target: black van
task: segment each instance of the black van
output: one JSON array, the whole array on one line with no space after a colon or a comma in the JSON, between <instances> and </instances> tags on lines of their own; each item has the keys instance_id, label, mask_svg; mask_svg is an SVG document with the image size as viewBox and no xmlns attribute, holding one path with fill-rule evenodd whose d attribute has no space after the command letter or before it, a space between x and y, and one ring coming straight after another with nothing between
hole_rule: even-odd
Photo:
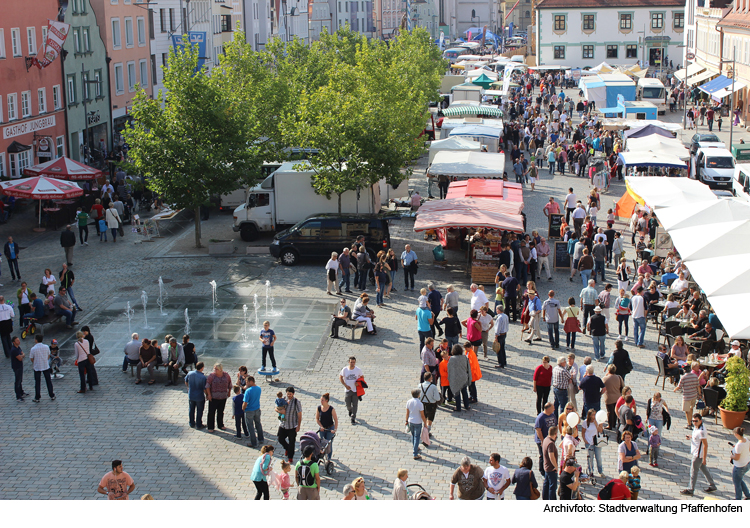
<instances>
[{"instance_id":1,"label":"black van","mask_svg":"<svg viewBox=\"0 0 750 528\"><path fill-rule=\"evenodd\" d=\"M332 251L341 254L343 247L350 247L359 235L364 235L366 248L373 262L378 251L390 247L390 239L388 219L382 216L370 214L317 214L309 217L290 228L276 234L270 246L270 253L275 258L280 258L284 265L294 265L301 259L311 258L316 259L330 258Z\"/></svg>"}]
</instances>

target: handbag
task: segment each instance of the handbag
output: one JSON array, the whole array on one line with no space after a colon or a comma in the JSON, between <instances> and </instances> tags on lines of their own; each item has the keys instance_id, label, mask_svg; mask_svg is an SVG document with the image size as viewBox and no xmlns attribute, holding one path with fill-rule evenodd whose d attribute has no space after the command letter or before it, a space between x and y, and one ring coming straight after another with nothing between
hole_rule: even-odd
<instances>
[{"instance_id":1,"label":"handbag","mask_svg":"<svg viewBox=\"0 0 750 528\"><path fill-rule=\"evenodd\" d=\"M695 409L698 410L702 410L706 408L706 405L703 399L698 399L695 405Z\"/></svg>"},{"instance_id":2,"label":"handbag","mask_svg":"<svg viewBox=\"0 0 750 528\"><path fill-rule=\"evenodd\" d=\"M41 281L38 292L42 295L46 297L47 291L47 285L42 282Z\"/></svg>"},{"instance_id":3,"label":"handbag","mask_svg":"<svg viewBox=\"0 0 750 528\"><path fill-rule=\"evenodd\" d=\"M336 271L333 269L329 269L328 272L328 280L331 281L335 281L336 279Z\"/></svg>"},{"instance_id":4,"label":"handbag","mask_svg":"<svg viewBox=\"0 0 750 528\"><path fill-rule=\"evenodd\" d=\"M91 352L91 355L99 355L100 353L100 351L97 345L95 343Z\"/></svg>"},{"instance_id":5,"label":"handbag","mask_svg":"<svg viewBox=\"0 0 750 528\"><path fill-rule=\"evenodd\" d=\"M496 354L500 352L501 351L501 347L500 343L496 340L494 340L492 345L492 349Z\"/></svg>"},{"instance_id":6,"label":"handbag","mask_svg":"<svg viewBox=\"0 0 750 528\"><path fill-rule=\"evenodd\" d=\"M530 479L529 481L530 491L530 500L537 500L540 498L541 494L539 490L533 486L533 485Z\"/></svg>"}]
</instances>

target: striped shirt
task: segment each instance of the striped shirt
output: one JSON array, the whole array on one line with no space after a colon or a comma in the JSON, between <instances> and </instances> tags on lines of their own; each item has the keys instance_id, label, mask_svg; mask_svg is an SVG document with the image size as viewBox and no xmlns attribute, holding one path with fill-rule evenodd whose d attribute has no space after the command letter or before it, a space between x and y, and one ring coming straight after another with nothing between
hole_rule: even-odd
<instances>
[{"instance_id":1,"label":"striped shirt","mask_svg":"<svg viewBox=\"0 0 750 528\"><path fill-rule=\"evenodd\" d=\"M282 426L284 429L296 429L299 424L298 417L298 413L302 412L301 404L298 399L294 398L290 401L287 401L285 416Z\"/></svg>"},{"instance_id":2,"label":"striped shirt","mask_svg":"<svg viewBox=\"0 0 750 528\"><path fill-rule=\"evenodd\" d=\"M567 369L559 366L554 366L552 374L552 386L557 389L566 390L571 379L570 373Z\"/></svg>"},{"instance_id":3,"label":"striped shirt","mask_svg":"<svg viewBox=\"0 0 750 528\"><path fill-rule=\"evenodd\" d=\"M678 386L683 389L683 401L689 401L695 399L697 399L698 395L699 383L699 377L692 371L682 377Z\"/></svg>"},{"instance_id":4,"label":"striped shirt","mask_svg":"<svg viewBox=\"0 0 750 528\"><path fill-rule=\"evenodd\" d=\"M496 318L495 323L495 329L496 327L495 335L507 334L509 327L509 320L508 316L504 313L500 312Z\"/></svg>"}]
</instances>

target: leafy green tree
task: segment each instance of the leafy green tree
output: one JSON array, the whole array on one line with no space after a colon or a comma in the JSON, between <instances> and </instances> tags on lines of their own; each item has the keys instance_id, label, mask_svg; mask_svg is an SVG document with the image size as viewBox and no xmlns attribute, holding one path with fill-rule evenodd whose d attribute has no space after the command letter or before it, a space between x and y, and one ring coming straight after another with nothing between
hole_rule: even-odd
<instances>
[{"instance_id":1,"label":"leafy green tree","mask_svg":"<svg viewBox=\"0 0 750 528\"><path fill-rule=\"evenodd\" d=\"M201 247L200 207L208 204L211 196L230 192L237 187L237 175L250 171L257 163L257 152L248 147L246 139L248 134L246 118L243 114L247 104L238 96L234 97L220 84L225 80L223 75L208 76L202 72L195 72L198 61L198 47L187 46L181 50L170 50L169 67L163 71L166 96L161 93L154 99L150 99L144 91L139 91L134 98L133 111L133 125L123 133L130 146L129 156L136 169L146 177L148 188L163 196L165 203L195 211L195 247Z\"/></svg>"}]
</instances>

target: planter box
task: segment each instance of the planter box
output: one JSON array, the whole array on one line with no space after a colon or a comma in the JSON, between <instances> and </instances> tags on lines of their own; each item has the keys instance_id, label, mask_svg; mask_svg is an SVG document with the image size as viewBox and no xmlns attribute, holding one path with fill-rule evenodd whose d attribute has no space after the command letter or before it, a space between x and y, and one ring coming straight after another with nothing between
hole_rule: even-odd
<instances>
[{"instance_id":1,"label":"planter box","mask_svg":"<svg viewBox=\"0 0 750 528\"><path fill-rule=\"evenodd\" d=\"M235 249L233 240L223 240L221 241L209 242L208 247L209 251L209 255L225 255L234 253Z\"/></svg>"}]
</instances>

